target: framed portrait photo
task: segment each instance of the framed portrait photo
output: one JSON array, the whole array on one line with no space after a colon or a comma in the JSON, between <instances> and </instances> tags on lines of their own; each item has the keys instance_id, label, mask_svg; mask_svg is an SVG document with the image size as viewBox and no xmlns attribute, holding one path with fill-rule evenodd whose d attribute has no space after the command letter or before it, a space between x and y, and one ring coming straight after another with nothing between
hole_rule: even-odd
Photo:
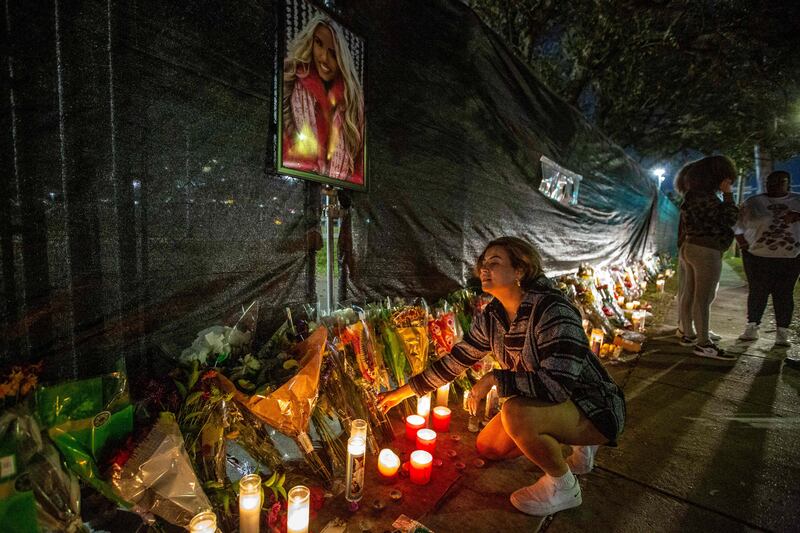
<instances>
[{"instance_id":1,"label":"framed portrait photo","mask_svg":"<svg viewBox=\"0 0 800 533\"><path fill-rule=\"evenodd\" d=\"M365 101L364 94L365 42L324 10L305 0L285 0L279 81L278 86L278 123L277 172L359 191L367 191L367 163Z\"/></svg>"}]
</instances>

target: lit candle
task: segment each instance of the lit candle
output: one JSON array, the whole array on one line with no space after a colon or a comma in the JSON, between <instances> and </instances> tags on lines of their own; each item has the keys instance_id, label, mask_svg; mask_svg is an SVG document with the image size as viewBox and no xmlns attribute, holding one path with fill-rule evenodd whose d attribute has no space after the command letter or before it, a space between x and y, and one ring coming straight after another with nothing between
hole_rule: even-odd
<instances>
[{"instance_id":1,"label":"lit candle","mask_svg":"<svg viewBox=\"0 0 800 533\"><path fill-rule=\"evenodd\" d=\"M406 419L406 433L407 439L413 442L416 442L417 431L425 427L425 420L422 416L416 415L409 415Z\"/></svg>"},{"instance_id":2,"label":"lit candle","mask_svg":"<svg viewBox=\"0 0 800 533\"><path fill-rule=\"evenodd\" d=\"M451 410L444 406L438 406L433 409L433 414L432 423L433 429L439 432L447 432L449 429L451 418Z\"/></svg>"},{"instance_id":3,"label":"lit candle","mask_svg":"<svg viewBox=\"0 0 800 533\"><path fill-rule=\"evenodd\" d=\"M190 533L215 533L217 530L217 519L215 514L211 511L203 511L194 516L189 523L189 529Z\"/></svg>"},{"instance_id":4,"label":"lit candle","mask_svg":"<svg viewBox=\"0 0 800 533\"><path fill-rule=\"evenodd\" d=\"M401 464L399 457L390 449L382 449L378 458L378 471L382 478L386 480L393 480L397 474Z\"/></svg>"},{"instance_id":5,"label":"lit candle","mask_svg":"<svg viewBox=\"0 0 800 533\"><path fill-rule=\"evenodd\" d=\"M635 305L633 301L628 301L630 302L625 303L625 309L630 311L634 309L634 305Z\"/></svg>"},{"instance_id":6,"label":"lit candle","mask_svg":"<svg viewBox=\"0 0 800 533\"><path fill-rule=\"evenodd\" d=\"M617 301L618 305L623 306L625 305L625 297L621 295L617 297Z\"/></svg>"},{"instance_id":7,"label":"lit candle","mask_svg":"<svg viewBox=\"0 0 800 533\"><path fill-rule=\"evenodd\" d=\"M599 356L600 350L602 345L604 341L605 336L602 330L596 328L592 330L590 342L591 350L594 354Z\"/></svg>"},{"instance_id":8,"label":"lit candle","mask_svg":"<svg viewBox=\"0 0 800 533\"><path fill-rule=\"evenodd\" d=\"M642 281L641 283L640 281L640 287L642 291L646 291L647 289L647 283L646 281Z\"/></svg>"},{"instance_id":9,"label":"lit candle","mask_svg":"<svg viewBox=\"0 0 800 533\"><path fill-rule=\"evenodd\" d=\"M414 450L410 456L409 472L411 483L420 484L427 484L430 480L432 468L432 456L429 452L422 450Z\"/></svg>"},{"instance_id":10,"label":"lit candle","mask_svg":"<svg viewBox=\"0 0 800 533\"><path fill-rule=\"evenodd\" d=\"M310 491L306 486L299 485L294 487L289 491L287 499L287 533L308 533L310 509Z\"/></svg>"},{"instance_id":11,"label":"lit candle","mask_svg":"<svg viewBox=\"0 0 800 533\"><path fill-rule=\"evenodd\" d=\"M362 437L366 442L367 438L367 422L362 419L355 419L351 422L350 431L350 437Z\"/></svg>"},{"instance_id":12,"label":"lit candle","mask_svg":"<svg viewBox=\"0 0 800 533\"><path fill-rule=\"evenodd\" d=\"M658 294L659 293L663 293L665 288L665 281L663 278L659 278L656 282L656 286Z\"/></svg>"},{"instance_id":13,"label":"lit candle","mask_svg":"<svg viewBox=\"0 0 800 533\"><path fill-rule=\"evenodd\" d=\"M259 533L260 529L260 523L262 502L261 489L261 477L257 474L249 474L240 479L239 484L239 531L242 533Z\"/></svg>"},{"instance_id":14,"label":"lit candle","mask_svg":"<svg viewBox=\"0 0 800 533\"><path fill-rule=\"evenodd\" d=\"M425 450L431 454L435 451L437 435L436 432L430 429L421 429L417 431L416 448L420 450Z\"/></svg>"},{"instance_id":15,"label":"lit candle","mask_svg":"<svg viewBox=\"0 0 800 533\"><path fill-rule=\"evenodd\" d=\"M462 405L463 410L467 411L468 409L468 400L470 392L468 389L463 392Z\"/></svg>"},{"instance_id":16,"label":"lit candle","mask_svg":"<svg viewBox=\"0 0 800 533\"><path fill-rule=\"evenodd\" d=\"M640 305L640 302L637 300L635 300L632 302L634 310L635 309L639 309Z\"/></svg>"},{"instance_id":17,"label":"lit candle","mask_svg":"<svg viewBox=\"0 0 800 533\"><path fill-rule=\"evenodd\" d=\"M496 385L493 385L489 392L487 394L485 401L485 406L484 417L487 421L492 417L497 406L498 400L498 394Z\"/></svg>"},{"instance_id":18,"label":"lit candle","mask_svg":"<svg viewBox=\"0 0 800 533\"><path fill-rule=\"evenodd\" d=\"M437 389L436 404L438 406L447 406L449 398L450 382Z\"/></svg>"},{"instance_id":19,"label":"lit candle","mask_svg":"<svg viewBox=\"0 0 800 533\"><path fill-rule=\"evenodd\" d=\"M363 493L364 480L366 444L362 437L351 437L348 441L348 460L346 472L346 488L345 497L348 502L356 502L360 501Z\"/></svg>"},{"instance_id":20,"label":"lit candle","mask_svg":"<svg viewBox=\"0 0 800 533\"><path fill-rule=\"evenodd\" d=\"M431 403L431 394L429 393L425 395L418 398L417 405L417 414L423 417L427 421L430 413Z\"/></svg>"},{"instance_id":21,"label":"lit candle","mask_svg":"<svg viewBox=\"0 0 800 533\"><path fill-rule=\"evenodd\" d=\"M632 317L632 324L634 331L643 332L645 331L645 324L646 312L642 310L638 310L633 312Z\"/></svg>"}]
</instances>

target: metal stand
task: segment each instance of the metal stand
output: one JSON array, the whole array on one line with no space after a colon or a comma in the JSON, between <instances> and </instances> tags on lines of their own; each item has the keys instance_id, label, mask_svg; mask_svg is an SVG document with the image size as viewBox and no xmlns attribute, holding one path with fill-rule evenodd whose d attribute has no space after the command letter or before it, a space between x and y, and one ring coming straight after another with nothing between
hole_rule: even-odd
<instances>
[{"instance_id":1,"label":"metal stand","mask_svg":"<svg viewBox=\"0 0 800 533\"><path fill-rule=\"evenodd\" d=\"M326 186L323 190L325 197L325 201L323 211L326 223L326 284L327 294L326 302L328 314L332 313L336 304L334 290L334 276L335 256L334 237L335 220L340 214L336 190L330 186Z\"/></svg>"}]
</instances>

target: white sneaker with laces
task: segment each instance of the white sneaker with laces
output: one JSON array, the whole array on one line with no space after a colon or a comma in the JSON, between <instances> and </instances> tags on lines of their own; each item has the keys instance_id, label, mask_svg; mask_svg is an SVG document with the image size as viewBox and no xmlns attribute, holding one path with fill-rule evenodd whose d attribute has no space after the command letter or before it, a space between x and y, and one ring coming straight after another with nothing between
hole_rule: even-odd
<instances>
[{"instance_id":1,"label":"white sneaker with laces","mask_svg":"<svg viewBox=\"0 0 800 533\"><path fill-rule=\"evenodd\" d=\"M721 348L712 343L704 345L695 345L693 352L696 356L728 361L734 361L738 358L734 355L727 353Z\"/></svg>"},{"instance_id":2,"label":"white sneaker with laces","mask_svg":"<svg viewBox=\"0 0 800 533\"><path fill-rule=\"evenodd\" d=\"M738 338L738 340L745 341L753 341L759 339L759 324L753 322L749 322L746 326L745 330Z\"/></svg>"},{"instance_id":3,"label":"white sneaker with laces","mask_svg":"<svg viewBox=\"0 0 800 533\"><path fill-rule=\"evenodd\" d=\"M778 346L782 346L786 347L791 346L791 342L789 340L790 332L788 328L784 328L778 327L776 332L775 345Z\"/></svg>"},{"instance_id":4,"label":"white sneaker with laces","mask_svg":"<svg viewBox=\"0 0 800 533\"><path fill-rule=\"evenodd\" d=\"M535 516L545 516L581 505L582 501L582 495L579 483L576 478L573 487L566 489L558 489L551 476L546 474L532 485L524 487L512 493L510 499L513 506L524 513Z\"/></svg>"},{"instance_id":5,"label":"white sneaker with laces","mask_svg":"<svg viewBox=\"0 0 800 533\"><path fill-rule=\"evenodd\" d=\"M589 446L572 446L573 452L566 460L567 463L570 469L573 474L586 474L592 471L594 463L594 458L599 447L596 445L591 445Z\"/></svg>"}]
</instances>

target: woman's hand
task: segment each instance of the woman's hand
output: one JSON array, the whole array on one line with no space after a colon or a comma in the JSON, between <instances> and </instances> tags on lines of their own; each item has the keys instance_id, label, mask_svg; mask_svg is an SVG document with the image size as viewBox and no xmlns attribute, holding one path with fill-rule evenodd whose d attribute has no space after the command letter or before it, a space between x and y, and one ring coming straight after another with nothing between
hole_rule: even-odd
<instances>
[{"instance_id":1,"label":"woman's hand","mask_svg":"<svg viewBox=\"0 0 800 533\"><path fill-rule=\"evenodd\" d=\"M409 384L405 384L397 389L378 394L377 399L377 405L380 410L385 413L393 407L400 403L404 400L414 395L414 393Z\"/></svg>"},{"instance_id":2,"label":"woman's hand","mask_svg":"<svg viewBox=\"0 0 800 533\"><path fill-rule=\"evenodd\" d=\"M479 404L487 395L492 386L496 386L496 381L493 372L489 372L482 377L472 388L467 399L467 409L473 417L477 414Z\"/></svg>"}]
</instances>

